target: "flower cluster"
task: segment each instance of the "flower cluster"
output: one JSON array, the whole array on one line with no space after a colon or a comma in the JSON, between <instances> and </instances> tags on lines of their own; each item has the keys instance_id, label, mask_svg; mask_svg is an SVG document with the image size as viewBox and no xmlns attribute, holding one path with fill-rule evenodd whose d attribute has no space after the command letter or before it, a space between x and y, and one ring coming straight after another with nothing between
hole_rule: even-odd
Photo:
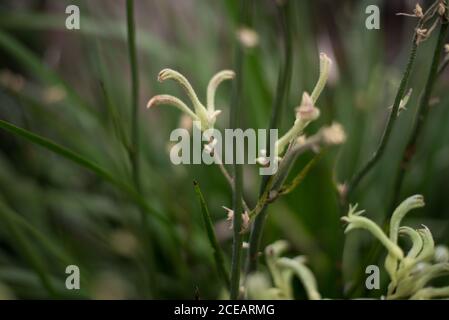
<instances>
[{"instance_id":1,"label":"flower cluster","mask_svg":"<svg viewBox=\"0 0 449 320\"><path fill-rule=\"evenodd\" d=\"M414 195L403 201L394 211L391 218L389 228L389 235L385 234L381 228L371 220L360 215L365 211L357 211L357 205L350 206L348 214L341 219L348 223L345 233L355 229L366 229L373 235L384 245L388 252L385 262L385 268L389 275L391 280L388 288L387 299L427 299L440 297L445 298L449 298L449 287L435 288L428 285L431 280L444 275L449 274L449 253L445 247L435 247L433 237L429 229L425 227L416 230L409 227L400 225L402 220L408 212L416 208L424 207L424 198L420 195ZM398 245L398 239L399 235L403 235L411 239L412 245L406 254L403 249Z\"/></svg>"},{"instance_id":2,"label":"flower cluster","mask_svg":"<svg viewBox=\"0 0 449 320\"><path fill-rule=\"evenodd\" d=\"M171 69L163 69L158 76L158 81L162 82L169 79L176 80L186 92L193 106L193 110L179 99L171 95L157 95L150 99L147 105L147 108L161 104L165 104L175 106L191 118L195 124L199 122L201 131L213 128L216 121L217 117L221 112L221 110L215 110L215 94L218 87L223 81L235 78L235 73L230 70L224 70L219 72L212 77L207 88L207 109L200 101L196 93L188 80L183 75L176 71Z\"/></svg>"},{"instance_id":3,"label":"flower cluster","mask_svg":"<svg viewBox=\"0 0 449 320\"><path fill-rule=\"evenodd\" d=\"M311 94L307 92L303 92L301 102L299 106L295 108L295 120L292 127L280 138L275 142L275 161L280 161L288 145L293 146L297 144L297 142L304 142L305 138L303 135L304 129L312 122L318 119L320 115L320 111L315 105L325 86L329 77L330 70L332 63L331 59L324 53L320 53L320 71L319 78ZM269 159L266 150L261 150L259 156L256 160L260 165L265 166L269 165ZM342 128L338 123L338 129ZM339 144L337 143L329 143L332 144Z\"/></svg>"}]
</instances>

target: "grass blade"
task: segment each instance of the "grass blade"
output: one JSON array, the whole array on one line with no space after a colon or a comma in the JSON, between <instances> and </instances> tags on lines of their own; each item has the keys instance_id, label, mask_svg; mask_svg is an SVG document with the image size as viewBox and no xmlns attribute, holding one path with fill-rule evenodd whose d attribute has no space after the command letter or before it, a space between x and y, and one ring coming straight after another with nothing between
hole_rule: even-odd
<instances>
[{"instance_id":1,"label":"grass blade","mask_svg":"<svg viewBox=\"0 0 449 320\"><path fill-rule=\"evenodd\" d=\"M207 235L210 243L214 251L214 257L217 269L219 274L227 288L229 289L230 285L230 280L228 271L225 265L225 261L224 257L223 252L220 247L217 239L215 233L210 213L202 193L199 185L197 181L194 181L194 187L198 200L200 204L202 217L205 225Z\"/></svg>"},{"instance_id":2,"label":"grass blade","mask_svg":"<svg viewBox=\"0 0 449 320\"><path fill-rule=\"evenodd\" d=\"M139 174L139 109L138 105L139 87L139 81L137 61L135 37L134 6L134 0L127 0L126 4L127 18L128 49L129 53L129 59L131 71L131 106L132 110L131 139L131 147L130 156L133 172L133 180L137 191L140 192L141 190Z\"/></svg>"},{"instance_id":3,"label":"grass blade","mask_svg":"<svg viewBox=\"0 0 449 320\"><path fill-rule=\"evenodd\" d=\"M3 120L0 120L0 128L5 130L15 135L22 137L31 142L55 153L87 169L107 181L116 186L126 194L148 213L153 215L156 218L165 223L169 222L166 217L162 215L157 211L150 207L146 200L130 186L118 180L108 171L97 164L70 150L45 138Z\"/></svg>"},{"instance_id":4,"label":"grass blade","mask_svg":"<svg viewBox=\"0 0 449 320\"><path fill-rule=\"evenodd\" d=\"M291 15L290 0L284 4L281 4L279 8L279 14L283 23L284 51L285 56L284 59L283 64L279 72L278 82L276 92L269 128L278 128L283 106L287 101L292 75L292 57L293 51L292 44L291 21L290 13ZM247 272L255 271L257 268L260 244L262 235L262 231L264 227L267 214L266 205L265 205L255 219L251 232L249 242L249 249L247 265ZM262 197L267 191L266 190L269 180L269 176L264 176L262 180L259 193L259 197ZM266 146L270 146L268 142ZM268 150L268 154L272 151Z\"/></svg>"},{"instance_id":5,"label":"grass blade","mask_svg":"<svg viewBox=\"0 0 449 320\"><path fill-rule=\"evenodd\" d=\"M242 150L237 150L235 142L233 147L234 161L233 170L234 168L233 181L234 185L232 198L234 215L232 224L233 234L230 292L230 298L234 300L239 298L240 286L241 265L243 237L242 232L242 216L243 210L242 206L243 188L243 180L242 165L237 164L238 154ZM240 128L240 122L243 117L241 109L242 104L241 97L243 82L244 58L243 48L241 42L236 42L235 63L236 78L233 87L232 92L230 116L230 128L235 129ZM240 5L240 16L239 18L241 25L246 25L248 22L251 3L253 2L249 1L242 1Z\"/></svg>"}]
</instances>

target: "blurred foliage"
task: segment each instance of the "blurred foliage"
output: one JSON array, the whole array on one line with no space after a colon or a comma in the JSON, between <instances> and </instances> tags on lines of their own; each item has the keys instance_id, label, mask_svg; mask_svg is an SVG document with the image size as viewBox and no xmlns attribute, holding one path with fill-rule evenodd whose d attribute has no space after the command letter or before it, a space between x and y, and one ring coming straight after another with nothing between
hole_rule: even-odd
<instances>
[{"instance_id":1,"label":"blurred foliage","mask_svg":"<svg viewBox=\"0 0 449 320\"><path fill-rule=\"evenodd\" d=\"M44 137L89 161L112 176L112 181L91 168L86 168L6 131L0 129L0 298L195 298L217 298L222 291L192 181L199 181L214 222L218 239L228 259L230 255L231 236L222 206L231 206L231 191L217 167L202 165L176 166L171 164L168 151L170 130L179 126L179 113L169 108L143 109L147 100L156 93L182 94L175 85L160 85L156 78L161 68L170 67L186 74L200 93L216 70L233 67L233 49L237 30L238 0L209 1L203 0L135 1L140 82L141 160L142 197L138 199L125 191L132 182L130 164L127 153L131 129L130 69L128 61L125 1L77 1L81 11L81 30L65 30L65 7L74 1L22 0L0 2L0 118ZM322 117L306 131L311 134L321 125L337 121L343 124L349 138L344 146L330 150L295 191L268 208L269 214L262 245L284 238L292 244L291 254L307 255L322 296L331 298L344 297L343 289L355 287L360 295L369 295L357 275L364 272L366 265L382 262L366 260L374 239L356 231L345 239L340 217L347 212L340 207L335 184L346 182L376 149L405 64L414 28L414 19L394 16L396 12L411 12L413 1L321 1L292 1L293 75L288 102L284 107L280 129L282 133L294 122L294 110L304 90L311 91L318 74L318 51L324 51L333 58L335 71L318 104ZM446 70L434 93L439 100L432 110L401 192L401 199L416 193L424 194L427 206L409 217L410 225L426 224L433 232L437 243L449 244L449 199L447 195L449 176L449 120L448 77ZM259 36L258 47L247 49L242 98L245 107L241 112L245 128L265 128L269 120L282 55L279 17L276 13L276 0L255 1L252 26ZM391 200L393 178L412 125L419 95L424 86L435 41L433 37L420 46L410 85L414 91L407 108L398 119L385 156L362 182L354 198L373 220L382 222ZM260 179L256 166L245 166L244 192L252 206L256 203ZM380 6L382 15L381 30L366 30L365 25L365 7L374 2ZM217 96L217 107L224 111L216 125L224 129L229 117L230 86L224 84ZM70 264L79 265L81 272L81 291L65 291L65 267ZM142 235L139 207L145 206L150 234ZM307 153L296 165L293 171L298 172L313 155ZM298 298L305 295L298 287Z\"/></svg>"}]
</instances>

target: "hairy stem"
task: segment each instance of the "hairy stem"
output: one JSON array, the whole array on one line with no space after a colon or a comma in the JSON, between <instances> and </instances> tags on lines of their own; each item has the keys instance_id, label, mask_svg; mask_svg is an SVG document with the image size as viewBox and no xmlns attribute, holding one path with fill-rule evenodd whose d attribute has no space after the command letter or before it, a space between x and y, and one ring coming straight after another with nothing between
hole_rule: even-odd
<instances>
[{"instance_id":1,"label":"hairy stem","mask_svg":"<svg viewBox=\"0 0 449 320\"><path fill-rule=\"evenodd\" d=\"M448 22L443 20L442 20L437 43L435 49L430 70L424 90L420 100L413 130L409 138L406 146L403 152L401 161L395 180L392 202L390 207L394 207L399 196L403 180L406 172L412 159L415 154L418 140L421 134L424 125L428 116L429 110L430 109L429 104L434 87L439 74L439 65L444 46L448 28Z\"/></svg>"},{"instance_id":2,"label":"hairy stem","mask_svg":"<svg viewBox=\"0 0 449 320\"><path fill-rule=\"evenodd\" d=\"M138 192L140 192L139 165L139 127L138 114L139 109L138 104L139 86L139 82L137 61L135 37L134 7L134 0L127 0L126 4L127 12L127 25L128 43L129 59L131 70L131 105L132 109L131 140L131 147L130 156L132 168L133 180Z\"/></svg>"},{"instance_id":3,"label":"hairy stem","mask_svg":"<svg viewBox=\"0 0 449 320\"><path fill-rule=\"evenodd\" d=\"M415 61L417 49L417 35L416 31L413 40L412 45L405 71L401 80L400 85L398 90L385 128L377 149L372 156L367 162L354 176L349 183L346 196L348 200L361 181L378 162L381 158L389 141L397 116L399 106L403 97L406 93L408 81Z\"/></svg>"}]
</instances>

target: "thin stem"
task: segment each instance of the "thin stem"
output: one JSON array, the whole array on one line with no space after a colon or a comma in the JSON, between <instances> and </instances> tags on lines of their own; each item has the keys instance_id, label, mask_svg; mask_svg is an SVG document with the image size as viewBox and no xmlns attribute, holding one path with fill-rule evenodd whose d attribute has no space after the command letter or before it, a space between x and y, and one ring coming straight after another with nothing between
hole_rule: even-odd
<instances>
[{"instance_id":1,"label":"thin stem","mask_svg":"<svg viewBox=\"0 0 449 320\"><path fill-rule=\"evenodd\" d=\"M284 183L291 169L290 164L294 163L299 154L307 150L307 148L300 147L295 150L289 150L286 156L291 155L287 165L281 164L279 169L275 175L270 176L264 192L260 197L254 209L249 212L250 219L256 218L259 214L268 204L273 202L278 198L293 191L304 179L313 167L317 164L318 161L326 151L322 151L311 159L299 173L295 176L290 184L284 186Z\"/></svg>"},{"instance_id":2,"label":"thin stem","mask_svg":"<svg viewBox=\"0 0 449 320\"><path fill-rule=\"evenodd\" d=\"M231 188L232 191L234 187L234 182L233 178L229 173L225 166L222 162L220 157L216 151L214 153L215 162L218 166L223 175L230 186ZM250 210L248 205L244 198L244 196L242 196L242 204L245 211L249 212Z\"/></svg>"},{"instance_id":3,"label":"thin stem","mask_svg":"<svg viewBox=\"0 0 449 320\"><path fill-rule=\"evenodd\" d=\"M395 123L399 106L403 97L406 93L408 81L415 61L417 49L417 33L415 32L412 43L412 45L405 71L401 80L399 88L396 95L394 103L389 116L388 121L377 149L368 161L354 176L348 185L346 200L348 200L361 181L366 175L377 163L381 158L387 145L392 132L393 127ZM421 22L417 25L420 26Z\"/></svg>"},{"instance_id":4,"label":"thin stem","mask_svg":"<svg viewBox=\"0 0 449 320\"><path fill-rule=\"evenodd\" d=\"M279 126L279 122L282 112L282 107L286 104L288 96L292 74L292 52L291 13L291 1L289 1L284 4L279 6L279 15L283 30L284 55L284 62L279 72L276 96L273 105L269 128L275 128ZM252 227L249 242L249 250L247 264L247 273L257 270L259 251L262 233L267 215L266 206L265 206L256 217ZM259 196L263 195L269 181L269 176L264 176L260 187ZM267 154L271 154L275 150L267 150ZM266 146L270 146L268 142Z\"/></svg>"},{"instance_id":5,"label":"thin stem","mask_svg":"<svg viewBox=\"0 0 449 320\"><path fill-rule=\"evenodd\" d=\"M420 100L415 121L414 127L403 153L401 162L395 181L392 201L390 207L394 208L400 193L403 180L406 172L412 159L416 152L417 142L421 134L424 125L428 116L429 110L429 104L434 86L439 74L439 65L444 46L448 28L448 22L443 20L442 20L437 43L435 49L433 58L430 70L424 90Z\"/></svg>"},{"instance_id":6,"label":"thin stem","mask_svg":"<svg viewBox=\"0 0 449 320\"><path fill-rule=\"evenodd\" d=\"M241 263L243 236L241 232L242 228L242 204L243 186L242 165L236 163L237 153L242 151L236 148L234 143L234 153L235 157L234 161L233 190L233 209L234 213L233 224L233 236L232 253L231 270L230 293L230 298L235 300L239 298L240 286ZM241 105L242 107L241 96L243 81L243 72L244 54L242 44L237 42L235 66L236 74L236 80L233 87L230 116L230 127L234 129L239 128L242 115ZM244 25L248 20L250 9L249 11L250 0L241 2L240 7L240 17L239 22Z\"/></svg>"},{"instance_id":7,"label":"thin stem","mask_svg":"<svg viewBox=\"0 0 449 320\"><path fill-rule=\"evenodd\" d=\"M136 36L134 12L134 0L127 0L126 4L127 20L127 30L128 42L129 60L131 71L131 104L132 112L131 135L131 145L128 150L131 163L132 177L134 186L137 194L142 195L142 189L140 175L140 158L139 129L139 82L138 65L136 49ZM146 252L143 252L143 258L148 270L147 274L144 279L145 283L144 287L150 294L150 285L154 283L154 269L153 256L151 244L152 243L151 234L148 223L147 216L143 210L140 210L142 227L140 237Z\"/></svg>"},{"instance_id":8,"label":"thin stem","mask_svg":"<svg viewBox=\"0 0 449 320\"><path fill-rule=\"evenodd\" d=\"M15 240L19 251L32 267L35 271L43 286L48 292L49 295L54 298L57 294L53 285L50 277L48 273L44 262L31 244L33 242L30 242L20 228L13 222L11 218L15 214L0 200L0 216L3 217L6 224L10 231L11 235Z\"/></svg>"},{"instance_id":9,"label":"thin stem","mask_svg":"<svg viewBox=\"0 0 449 320\"><path fill-rule=\"evenodd\" d=\"M242 219L241 215L242 211L242 166L235 161L233 168L234 172L233 185L233 209L234 213L233 224L233 238L232 259L231 274L230 297L232 299L238 299L239 295L241 264L241 254L243 238L241 233L242 223ZM240 98L242 82L243 60L243 54L242 49L239 44L237 51L236 66L237 74L231 106L231 128L238 128L239 124L239 114L238 110L240 106ZM234 147L234 154L236 155L239 151Z\"/></svg>"},{"instance_id":10,"label":"thin stem","mask_svg":"<svg viewBox=\"0 0 449 320\"><path fill-rule=\"evenodd\" d=\"M127 14L127 29L128 41L129 59L131 70L131 105L132 109L131 142L131 147L130 156L132 168L133 180L137 191L140 192L141 190L139 175L139 123L138 119L139 109L138 104L139 86L139 82L137 61L135 37L134 7L134 0L127 0L126 4Z\"/></svg>"},{"instance_id":11,"label":"thin stem","mask_svg":"<svg viewBox=\"0 0 449 320\"><path fill-rule=\"evenodd\" d=\"M206 231L208 238L213 250L214 259L216 264L217 270L224 283L229 290L230 287L230 280L228 271L225 265L225 261L223 252L219 245L214 229L211 216L205 200L202 193L198 182L194 181L194 188L198 198L200 204L203 220L205 225Z\"/></svg>"}]
</instances>

